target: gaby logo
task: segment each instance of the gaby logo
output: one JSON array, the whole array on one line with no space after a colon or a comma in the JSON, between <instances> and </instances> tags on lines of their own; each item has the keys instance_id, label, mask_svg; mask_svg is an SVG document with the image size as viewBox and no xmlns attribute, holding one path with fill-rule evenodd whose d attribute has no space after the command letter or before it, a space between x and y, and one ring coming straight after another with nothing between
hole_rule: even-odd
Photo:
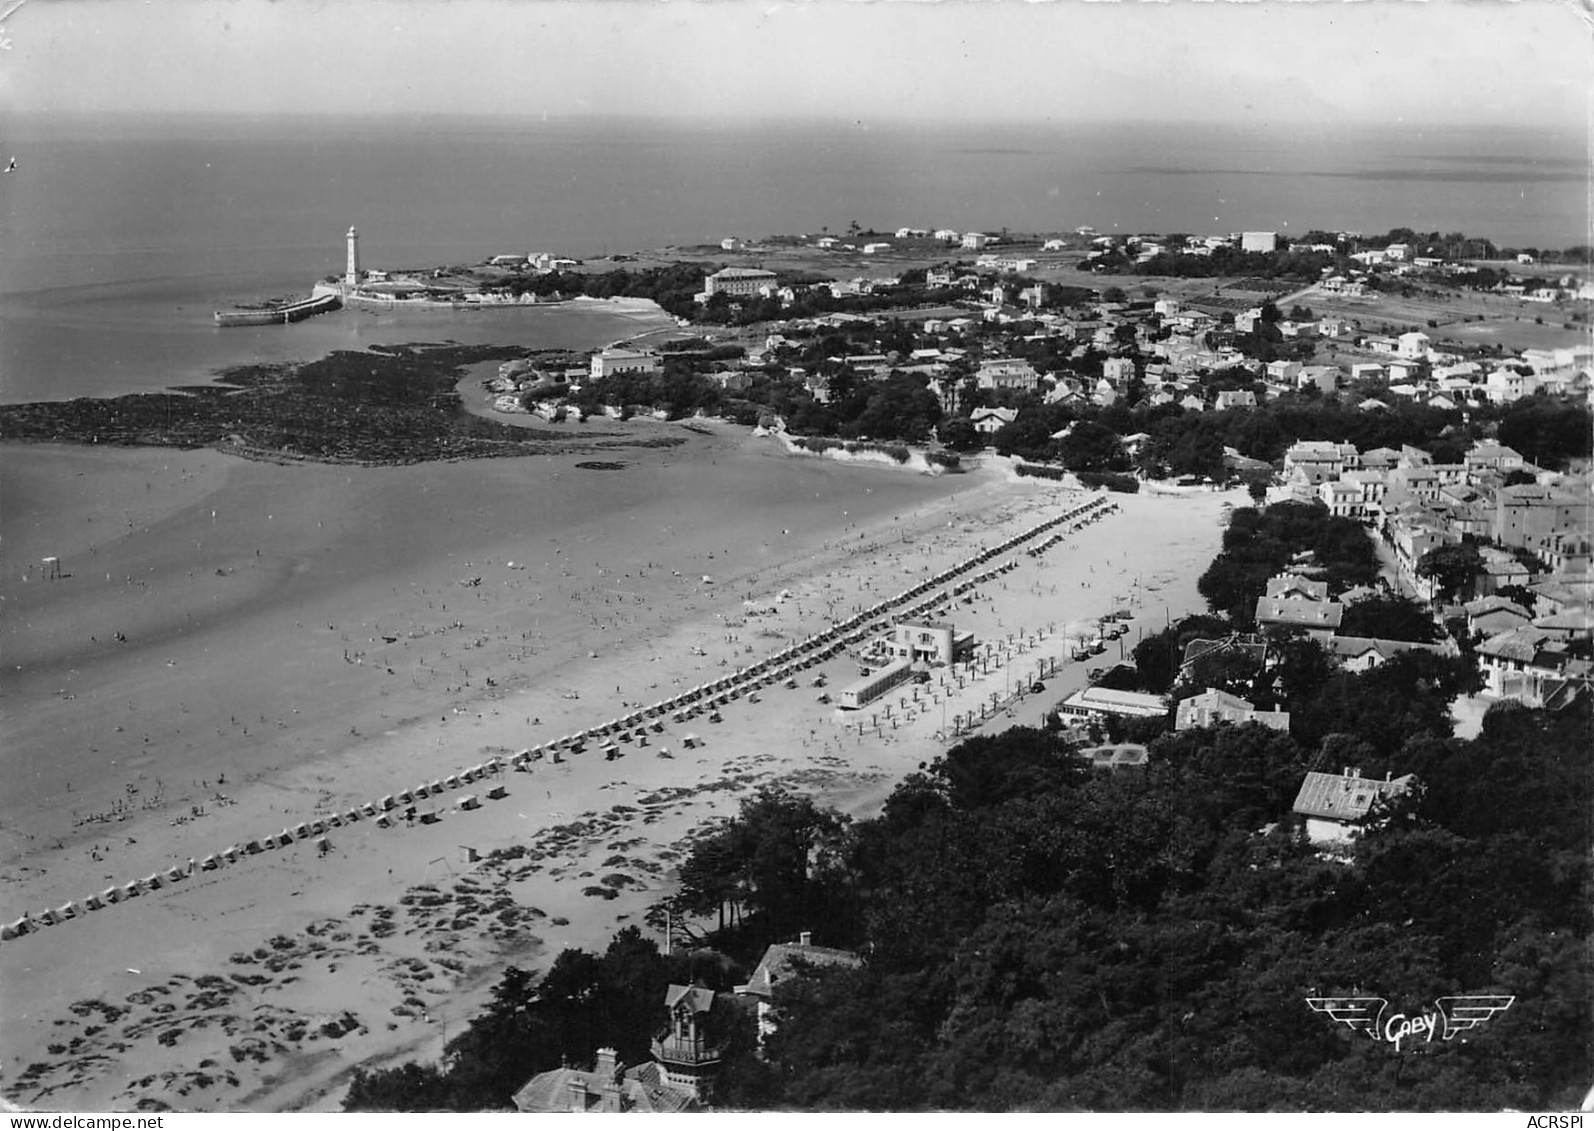
<instances>
[{"instance_id":1,"label":"gaby logo","mask_svg":"<svg viewBox=\"0 0 1594 1131\"><path fill-rule=\"evenodd\" d=\"M1436 998L1434 1009L1411 1015L1389 1012L1389 1000L1377 997L1329 997L1304 999L1314 1011L1328 1014L1333 1020L1364 1033L1372 1040L1392 1043L1398 1052L1406 1040L1430 1043L1436 1039L1447 1041L1481 1024L1509 1007L1514 1001L1514 995L1455 995Z\"/></svg>"}]
</instances>

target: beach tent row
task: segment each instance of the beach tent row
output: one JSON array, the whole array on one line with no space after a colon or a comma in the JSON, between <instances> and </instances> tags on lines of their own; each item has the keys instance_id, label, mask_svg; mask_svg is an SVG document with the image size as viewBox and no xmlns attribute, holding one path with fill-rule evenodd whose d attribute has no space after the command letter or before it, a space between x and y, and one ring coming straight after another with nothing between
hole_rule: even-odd
<instances>
[{"instance_id":1,"label":"beach tent row","mask_svg":"<svg viewBox=\"0 0 1594 1131\"><path fill-rule=\"evenodd\" d=\"M564 753L578 754L595 742L612 757L618 743L635 741L646 746L648 731L662 732L665 716L680 724L705 711L714 719L718 708L776 683L789 683L795 673L820 663L870 635L880 617L942 586L955 577L1063 523L1115 505L1097 497L959 563L800 642L791 645L746 668L592 728L519 751L509 759L512 768L528 772L532 763L549 757L558 762ZM956 593L1017 567L1017 561L1010 561L961 586ZM907 611L912 615L946 601L946 593L939 593Z\"/></svg>"},{"instance_id":2,"label":"beach tent row","mask_svg":"<svg viewBox=\"0 0 1594 1131\"><path fill-rule=\"evenodd\" d=\"M715 718L719 707L778 682L788 682L794 674L833 656L868 636L878 619L968 571L1062 524L1086 516L1090 522L1119 508L1098 497L983 551L801 642L794 644L751 666L600 726L516 753L508 760L513 769L524 770L547 753L580 753L593 739L603 739L608 747L637 738L645 745L647 729L661 732L666 715L681 723L706 710ZM0 926L0 939L11 939L186 879L198 871L215 870L244 856L273 850L310 837L323 837L330 828L372 817L382 828L391 826L391 810L456 789L502 769L503 760L495 757L468 770L322 818L317 818L202 858L103 891ZM1017 567L1014 560L959 584L954 595ZM906 611L911 615L945 601L946 593L940 593ZM481 803L474 794L460 798L461 809L474 809ZM419 818L429 824L441 818L438 810L429 810ZM500 784L487 792L494 800L508 795ZM701 741L694 734L685 740L689 749Z\"/></svg>"},{"instance_id":3,"label":"beach tent row","mask_svg":"<svg viewBox=\"0 0 1594 1131\"><path fill-rule=\"evenodd\" d=\"M1031 557L1037 558L1064 540L1068 534L1075 532L1082 528L1119 509L1118 504L1111 503L1088 515L1080 518L1065 530L1054 534L1035 546L1026 551Z\"/></svg>"},{"instance_id":4,"label":"beach tent row","mask_svg":"<svg viewBox=\"0 0 1594 1131\"><path fill-rule=\"evenodd\" d=\"M392 811L401 807L415 807L418 802L437 797L500 772L507 763L504 759L495 756L486 762L449 776L420 783L413 787L365 804L360 808L363 815L375 817L379 828L393 827ZM464 794L458 800L459 809L469 811L480 807L480 800L475 794ZM423 824L433 824L441 819L441 810L429 809L417 815ZM488 798L496 800L507 797L507 789L501 785L495 785L487 791Z\"/></svg>"},{"instance_id":5,"label":"beach tent row","mask_svg":"<svg viewBox=\"0 0 1594 1131\"><path fill-rule=\"evenodd\" d=\"M387 812L417 796L435 795L496 773L505 763L496 757L460 773L401 793L282 829L277 833L229 846L221 851L155 872L131 881L106 887L101 892L35 913L29 913L0 926L0 940L8 941L110 906L179 883L200 872L217 870L246 856L285 847L301 840L324 837L330 829L374 818L379 826L390 827ZM481 806L476 795L463 795L458 804L466 811ZM495 784L486 795L493 800L508 796L506 788Z\"/></svg>"}]
</instances>

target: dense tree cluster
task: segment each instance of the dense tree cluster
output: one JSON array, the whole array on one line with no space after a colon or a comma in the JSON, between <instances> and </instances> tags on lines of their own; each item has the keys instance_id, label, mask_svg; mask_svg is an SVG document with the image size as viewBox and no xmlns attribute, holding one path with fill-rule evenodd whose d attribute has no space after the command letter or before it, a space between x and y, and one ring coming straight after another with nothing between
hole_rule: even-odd
<instances>
[{"instance_id":1,"label":"dense tree cluster","mask_svg":"<svg viewBox=\"0 0 1594 1131\"><path fill-rule=\"evenodd\" d=\"M1429 611L1423 604L1410 598L1392 593L1381 593L1347 603L1337 635L1352 637L1373 637L1389 640L1436 643L1443 635Z\"/></svg>"},{"instance_id":2,"label":"dense tree cluster","mask_svg":"<svg viewBox=\"0 0 1594 1131\"><path fill-rule=\"evenodd\" d=\"M748 1106L864 1110L1485 1110L1568 1106L1581 1097L1591 1044L1590 985L1583 953L1589 934L1587 711L1554 716L1524 711L1492 715L1481 738L1463 743L1397 722L1391 769L1418 774L1425 787L1359 843L1352 863L1329 862L1303 842L1289 808L1305 770L1316 761L1366 755L1355 739L1327 738L1316 748L1255 724L1162 737L1143 773L1091 774L1054 734L1021 730L963 744L897 789L879 818L856 827L853 863L866 965L777 987L781 1026L768 1043L769 1073L736 1099ZM1393 1050L1309 1011L1305 996L1374 993L1411 1012L1445 993L1490 991L1516 994L1515 1008L1462 1040Z\"/></svg>"},{"instance_id":3,"label":"dense tree cluster","mask_svg":"<svg viewBox=\"0 0 1594 1131\"><path fill-rule=\"evenodd\" d=\"M1498 437L1500 442L1514 448L1530 462L1542 467L1564 470L1572 459L1587 458L1594 453L1594 415L1588 404L1560 400L1541 395L1521 399L1507 406L1498 417Z\"/></svg>"},{"instance_id":4,"label":"dense tree cluster","mask_svg":"<svg viewBox=\"0 0 1594 1131\"><path fill-rule=\"evenodd\" d=\"M1256 600L1265 593L1268 580L1293 566L1327 582L1332 595L1354 586L1374 584L1378 574L1376 551L1363 526L1355 520L1330 516L1322 505L1281 501L1265 509L1235 508L1224 533L1221 552L1198 581L1198 590L1213 611L1225 613L1236 627L1250 627Z\"/></svg>"}]
</instances>

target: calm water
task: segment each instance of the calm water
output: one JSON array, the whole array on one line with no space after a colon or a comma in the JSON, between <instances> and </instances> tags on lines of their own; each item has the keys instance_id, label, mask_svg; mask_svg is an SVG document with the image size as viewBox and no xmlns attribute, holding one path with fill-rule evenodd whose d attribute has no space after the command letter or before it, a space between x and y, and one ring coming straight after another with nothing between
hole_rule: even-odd
<instances>
[{"instance_id":1,"label":"calm water","mask_svg":"<svg viewBox=\"0 0 1594 1131\"><path fill-rule=\"evenodd\" d=\"M484 327L483 317L342 315L286 328L217 332L209 311L229 302L306 289L313 278L342 269L342 232L357 224L367 265L393 267L474 261L498 252L558 251L581 256L742 236L903 225L1052 231L1089 223L1102 231L1381 230L1398 225L1485 235L1504 245L1561 247L1588 241L1587 139L1539 132L1452 131L1282 135L1231 128L1153 126L890 128L468 120L423 124L399 120L115 122L13 121L5 129L20 170L0 180L0 399L10 401L162 387L241 360L301 357L378 341L495 338L568 345L599 331L592 325L534 311Z\"/></svg>"}]
</instances>

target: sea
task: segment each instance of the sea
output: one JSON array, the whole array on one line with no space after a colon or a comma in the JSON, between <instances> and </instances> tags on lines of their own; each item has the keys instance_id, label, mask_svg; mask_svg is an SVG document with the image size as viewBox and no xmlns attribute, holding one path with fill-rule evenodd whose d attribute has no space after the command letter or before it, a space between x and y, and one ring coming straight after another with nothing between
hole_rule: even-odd
<instances>
[{"instance_id":1,"label":"sea","mask_svg":"<svg viewBox=\"0 0 1594 1131\"><path fill-rule=\"evenodd\" d=\"M364 266L402 268L476 262L494 254L549 252L584 257L780 234L844 234L852 224L889 232L900 226L1048 233L1089 225L1104 233L1419 229L1487 236L1501 246L1562 248L1590 242L1588 137L1534 128L1259 128L1161 123L949 124L558 119L486 114L470 118L8 117L3 144L18 168L0 178L0 401L8 403L146 391L207 380L226 365L311 358L331 350L415 340L494 341L573 347L626 334L623 322L589 308L448 314L344 312L285 327L218 330L213 309L306 291L317 278L342 270L346 229L359 228Z\"/></svg>"}]
</instances>

